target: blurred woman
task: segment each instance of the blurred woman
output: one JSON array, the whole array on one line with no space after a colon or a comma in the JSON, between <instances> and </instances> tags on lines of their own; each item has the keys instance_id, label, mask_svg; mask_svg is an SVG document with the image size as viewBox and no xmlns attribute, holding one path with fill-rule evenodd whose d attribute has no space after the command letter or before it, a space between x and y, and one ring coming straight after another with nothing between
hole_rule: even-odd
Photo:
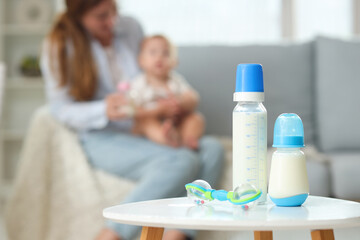
<instances>
[{"instance_id":1,"label":"blurred woman","mask_svg":"<svg viewBox=\"0 0 360 240\"><path fill-rule=\"evenodd\" d=\"M129 80L139 73L137 58L140 43L143 37L143 31L138 22L131 18L117 15L115 0L66 0L66 11L59 16L44 44L41 65L46 84L46 93L51 112L55 118L77 132L81 143L90 163L93 167L121 177L136 181L137 185L122 203L180 196L184 193L184 184L199 178L204 179L214 186L217 181L221 170L223 155L223 150L221 146L214 138L204 137L199 142L199 150L195 152L184 148L173 148L157 144L143 138L132 136L130 132L134 120L126 117L119 109L127 100L116 92L116 86L120 81ZM122 225L114 223L109 221L96 239L110 240L115 239L131 239L138 233L139 227ZM166 233L163 239L185 239L190 237L180 231L173 230ZM173 114L171 109L165 106L160 110L169 115Z\"/></svg>"}]
</instances>

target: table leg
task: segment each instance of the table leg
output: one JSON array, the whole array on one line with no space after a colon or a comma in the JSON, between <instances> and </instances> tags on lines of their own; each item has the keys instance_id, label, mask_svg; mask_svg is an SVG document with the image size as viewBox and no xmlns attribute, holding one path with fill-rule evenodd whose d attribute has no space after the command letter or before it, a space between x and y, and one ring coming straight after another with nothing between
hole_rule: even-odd
<instances>
[{"instance_id":1,"label":"table leg","mask_svg":"<svg viewBox=\"0 0 360 240\"><path fill-rule=\"evenodd\" d=\"M142 227L142 231L140 240L161 240L163 235L164 229L165 228L148 227L144 227L146 226Z\"/></svg>"},{"instance_id":2,"label":"table leg","mask_svg":"<svg viewBox=\"0 0 360 240\"><path fill-rule=\"evenodd\" d=\"M273 239L273 235L272 231L254 231L254 240L271 240Z\"/></svg>"},{"instance_id":3,"label":"table leg","mask_svg":"<svg viewBox=\"0 0 360 240\"><path fill-rule=\"evenodd\" d=\"M311 232L312 240L334 240L334 234L332 229L328 229L326 230L314 230Z\"/></svg>"}]
</instances>

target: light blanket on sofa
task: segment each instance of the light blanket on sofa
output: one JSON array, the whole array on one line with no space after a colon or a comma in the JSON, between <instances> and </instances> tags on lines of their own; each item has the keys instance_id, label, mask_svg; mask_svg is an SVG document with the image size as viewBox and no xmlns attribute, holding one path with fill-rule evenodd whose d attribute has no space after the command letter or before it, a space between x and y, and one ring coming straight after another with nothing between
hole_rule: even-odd
<instances>
[{"instance_id":1,"label":"light blanket on sofa","mask_svg":"<svg viewBox=\"0 0 360 240\"><path fill-rule=\"evenodd\" d=\"M40 109L35 113L25 140L18 169L17 176L13 191L6 208L6 227L10 240L64 240L93 239L103 225L102 208L119 203L132 188L134 183L104 173L100 171L94 171L88 163L75 134L52 118L47 108L45 107Z\"/></svg>"}]
</instances>

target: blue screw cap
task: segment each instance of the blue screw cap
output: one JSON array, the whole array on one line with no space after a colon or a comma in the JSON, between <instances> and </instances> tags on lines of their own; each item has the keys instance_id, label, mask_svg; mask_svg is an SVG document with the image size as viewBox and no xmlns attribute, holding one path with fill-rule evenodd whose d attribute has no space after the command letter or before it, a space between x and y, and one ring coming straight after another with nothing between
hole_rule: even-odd
<instances>
[{"instance_id":1,"label":"blue screw cap","mask_svg":"<svg viewBox=\"0 0 360 240\"><path fill-rule=\"evenodd\" d=\"M284 113L279 116L275 122L274 131L273 147L280 148L299 148L304 147L304 131L303 124L301 118L297 114L291 113Z\"/></svg>"},{"instance_id":2,"label":"blue screw cap","mask_svg":"<svg viewBox=\"0 0 360 240\"><path fill-rule=\"evenodd\" d=\"M263 72L262 65L258 64L240 64L237 66L236 83L236 92L264 92L263 76Z\"/></svg>"},{"instance_id":3,"label":"blue screw cap","mask_svg":"<svg viewBox=\"0 0 360 240\"><path fill-rule=\"evenodd\" d=\"M264 102L264 93L263 72L262 65L258 64L239 64L237 67L236 80L236 84L234 96L234 101L240 102L241 101L247 101Z\"/></svg>"}]
</instances>

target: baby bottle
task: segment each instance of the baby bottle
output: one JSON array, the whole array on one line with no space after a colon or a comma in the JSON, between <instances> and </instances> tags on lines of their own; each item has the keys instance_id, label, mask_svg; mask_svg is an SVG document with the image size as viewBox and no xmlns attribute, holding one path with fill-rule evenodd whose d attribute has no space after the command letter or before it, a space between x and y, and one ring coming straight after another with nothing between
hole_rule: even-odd
<instances>
[{"instance_id":1,"label":"baby bottle","mask_svg":"<svg viewBox=\"0 0 360 240\"><path fill-rule=\"evenodd\" d=\"M304 153L299 149L304 147L304 130L302 121L298 115L293 113L284 113L279 116L275 122L273 146L278 149L273 153L270 173L269 186L269 195L271 200L278 206L290 207L295 206L299 206L304 203L308 196L309 192L309 188L306 165L306 159Z\"/></svg>"},{"instance_id":2,"label":"baby bottle","mask_svg":"<svg viewBox=\"0 0 360 240\"><path fill-rule=\"evenodd\" d=\"M119 93L123 95L127 101L127 104L120 107L119 107L118 111L124 114L128 117L133 117L135 113L135 106L133 93L131 91L131 86L129 82L127 82L123 81L125 82L120 82L117 87L119 92Z\"/></svg>"},{"instance_id":3,"label":"baby bottle","mask_svg":"<svg viewBox=\"0 0 360 240\"><path fill-rule=\"evenodd\" d=\"M267 113L263 103L264 97L263 73L261 64L239 64L237 68L236 83L236 91L234 94L234 101L238 102L233 111L233 188L241 185L247 183L254 185L257 189L261 190L262 194L258 203L265 203L267 198L267 172L266 163L267 141Z\"/></svg>"}]
</instances>

